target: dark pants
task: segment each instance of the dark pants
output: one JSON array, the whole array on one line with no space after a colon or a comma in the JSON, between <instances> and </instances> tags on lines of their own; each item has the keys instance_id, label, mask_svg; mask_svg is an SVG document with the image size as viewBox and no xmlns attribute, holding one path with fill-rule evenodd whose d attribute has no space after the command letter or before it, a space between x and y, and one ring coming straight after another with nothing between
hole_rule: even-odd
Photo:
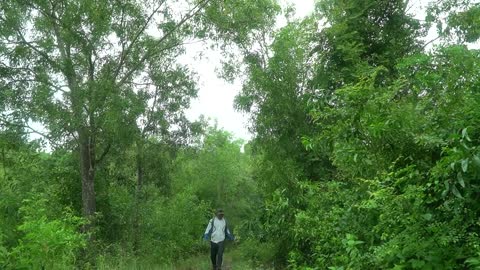
<instances>
[{"instance_id":1,"label":"dark pants","mask_svg":"<svg viewBox=\"0 0 480 270\"><path fill-rule=\"evenodd\" d=\"M217 243L211 242L211 259L213 267L214 270L221 269L223 259L224 245L224 241Z\"/></svg>"}]
</instances>

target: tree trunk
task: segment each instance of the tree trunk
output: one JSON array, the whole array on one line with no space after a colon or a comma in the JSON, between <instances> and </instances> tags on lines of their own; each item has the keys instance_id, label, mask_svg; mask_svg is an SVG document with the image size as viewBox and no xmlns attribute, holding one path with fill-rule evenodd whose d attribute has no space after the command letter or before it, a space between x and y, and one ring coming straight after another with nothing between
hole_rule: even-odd
<instances>
[{"instance_id":1,"label":"tree trunk","mask_svg":"<svg viewBox=\"0 0 480 270\"><path fill-rule=\"evenodd\" d=\"M79 132L80 167L82 180L82 206L83 216L87 219L88 223L84 228L84 232L90 232L90 230L94 225L94 217L96 210L96 204L94 183L95 177L95 154L94 150L95 146L91 137L87 133L84 129ZM93 235L90 235L89 239L92 240L93 239Z\"/></svg>"},{"instance_id":2,"label":"tree trunk","mask_svg":"<svg viewBox=\"0 0 480 270\"><path fill-rule=\"evenodd\" d=\"M140 226L141 216L140 209L141 209L140 205L142 197L143 185L144 179L144 155L143 142L137 142L137 153L136 157L137 173L137 177L135 197L134 217L133 226L133 246L135 254L139 249L139 245L141 234Z\"/></svg>"}]
</instances>

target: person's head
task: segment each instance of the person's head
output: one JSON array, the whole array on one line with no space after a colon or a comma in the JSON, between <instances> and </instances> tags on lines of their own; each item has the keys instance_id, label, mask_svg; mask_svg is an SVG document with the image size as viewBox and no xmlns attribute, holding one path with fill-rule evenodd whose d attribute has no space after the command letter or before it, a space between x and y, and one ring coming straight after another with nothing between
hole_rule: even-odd
<instances>
[{"instance_id":1,"label":"person's head","mask_svg":"<svg viewBox=\"0 0 480 270\"><path fill-rule=\"evenodd\" d=\"M223 209L217 209L216 214L217 218L221 220L221 218L222 220L224 216L224 212Z\"/></svg>"}]
</instances>

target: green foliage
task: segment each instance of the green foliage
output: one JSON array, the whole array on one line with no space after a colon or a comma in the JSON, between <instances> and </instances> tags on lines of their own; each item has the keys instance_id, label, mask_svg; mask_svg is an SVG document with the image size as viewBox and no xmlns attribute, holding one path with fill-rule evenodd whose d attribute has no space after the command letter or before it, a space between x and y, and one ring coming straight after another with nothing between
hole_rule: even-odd
<instances>
[{"instance_id":1,"label":"green foliage","mask_svg":"<svg viewBox=\"0 0 480 270\"><path fill-rule=\"evenodd\" d=\"M265 267L269 265L273 267L272 262L274 261L276 248L273 243L269 242L262 242L257 239L249 238L242 242L238 250L241 254L243 259L251 265L251 266L256 267L262 266Z\"/></svg>"},{"instance_id":2,"label":"green foliage","mask_svg":"<svg viewBox=\"0 0 480 270\"><path fill-rule=\"evenodd\" d=\"M3 241L4 235L3 236L1 229L0 232L0 266L2 267L6 267L8 252L5 246L4 245Z\"/></svg>"},{"instance_id":3,"label":"green foliage","mask_svg":"<svg viewBox=\"0 0 480 270\"><path fill-rule=\"evenodd\" d=\"M469 266L476 267L478 255L476 245L478 222L477 186L479 157L478 142L480 104L478 95L479 53L460 44L440 46L430 52L422 52L423 45L419 39L430 26L428 22L423 25L407 13L407 1L317 1L317 16L322 15L324 27L318 31L310 17L302 21L303 30L294 30L300 22L292 22L278 32L265 66L246 58L250 69L249 79L237 101L239 107L252 113L252 129L256 132L254 176L258 178L265 196L263 227L259 227L277 246L276 259L295 269L456 269ZM447 15L450 26L458 29L457 35L472 41L476 38L476 6L463 5L456 7L452 1L441 1L434 16ZM292 115L301 115L296 121L288 122ZM301 142L304 149L291 150ZM312 171L311 163L322 168ZM434 21L442 18L427 18Z\"/></svg>"},{"instance_id":4,"label":"green foliage","mask_svg":"<svg viewBox=\"0 0 480 270\"><path fill-rule=\"evenodd\" d=\"M252 180L248 175L250 163L249 156L241 151L242 141L233 139L229 133L212 127L207 129L206 133L194 139L197 143L172 151L169 147L153 139L149 140L145 148L143 188L139 191L136 183L138 175L135 166L125 168L124 164L135 164L137 152L135 145L129 149L114 149L122 155L106 158L107 168L101 171L101 176L111 179L112 183L104 183L99 185L98 205L104 214L98 217L98 223L102 229L98 234L105 240L99 245L103 251L96 262L105 268L144 267L154 267L160 265L174 263L194 254L205 252L207 245L201 238L214 209L221 206L225 208L231 229L235 230L244 222L249 221L254 202L260 200Z\"/></svg>"},{"instance_id":5,"label":"green foliage","mask_svg":"<svg viewBox=\"0 0 480 270\"><path fill-rule=\"evenodd\" d=\"M479 6L477 1L465 0L442 0L436 2L432 0L429 4L427 11L426 21L428 25L435 24L436 31L443 40L450 43L455 44L466 42L475 42L479 37L478 20Z\"/></svg>"},{"instance_id":6,"label":"green foliage","mask_svg":"<svg viewBox=\"0 0 480 270\"><path fill-rule=\"evenodd\" d=\"M207 204L191 194L184 192L167 197L159 193L154 186L150 185L145 188L145 195L148 199L135 206L132 196L127 195L124 189L120 188L113 190L109 203L116 208L111 210L116 214L111 217L112 233L118 234L113 243L105 247L105 251L99 257L99 263L116 268L132 264L157 265L184 258L203 249L201 237L206 221L205 215L208 209ZM141 223L135 225L132 215L132 207L138 207ZM132 231L132 226L139 227ZM134 248L134 241L137 241ZM138 237L135 233L139 233Z\"/></svg>"},{"instance_id":7,"label":"green foliage","mask_svg":"<svg viewBox=\"0 0 480 270\"><path fill-rule=\"evenodd\" d=\"M188 192L184 192L167 199L153 200L150 204L152 205L151 212L147 212L144 221L144 229L146 242L141 249L143 254L149 254L148 258L159 262L172 261L187 257L191 254L199 251L203 248L201 237L205 228L206 220L205 216L208 211L208 205Z\"/></svg>"},{"instance_id":8,"label":"green foliage","mask_svg":"<svg viewBox=\"0 0 480 270\"><path fill-rule=\"evenodd\" d=\"M48 200L41 197L25 200L23 206L19 209L24 221L17 227L22 235L17 246L12 249L10 256L10 261L9 268L16 269L40 269L44 268L53 269L68 269L74 266L78 257L80 249L85 247L86 239L78 230L85 223L82 219L77 217L67 208L60 219L52 219L47 216L48 210Z\"/></svg>"},{"instance_id":9,"label":"green foliage","mask_svg":"<svg viewBox=\"0 0 480 270\"><path fill-rule=\"evenodd\" d=\"M333 141L332 160L340 174L336 182L343 178L358 179L371 179L360 191L363 196L346 205L357 205L368 219L355 221L365 228L371 228L371 232L358 228L346 228L345 233L354 233L370 245L369 249L361 249L354 269L371 268L383 269L397 267L412 269L453 269L460 263L458 259L474 255L465 245L475 223L476 205L469 200L471 192L476 193L477 186L469 186L468 179L476 179L476 169L468 169L477 155L476 144L469 137L469 131L476 133L479 126L477 120L462 115L478 115L478 98L471 98L474 81L467 80L458 82L455 72L475 72L476 68L463 69L463 64L469 65L472 61L477 61L478 57L465 57L474 52L458 47L444 48L429 58L423 55L407 58L406 62L398 64L399 78L389 86L384 87L375 83L382 73L372 72L370 76L353 85L344 86L335 94L338 107L313 111L318 122L332 120L332 125L323 125L323 134L311 141L313 149L325 139ZM433 64L439 67L434 75L422 67ZM352 268L347 262L353 262L353 257L339 265ZM415 67L414 80L410 76L411 67ZM339 213L347 213L352 208L346 208ZM458 211L465 211L472 214L462 215ZM438 80L430 80L430 76L438 76Z\"/></svg>"},{"instance_id":10,"label":"green foliage","mask_svg":"<svg viewBox=\"0 0 480 270\"><path fill-rule=\"evenodd\" d=\"M458 36L464 36L464 40L467 42L476 42L480 37L480 5L478 4L472 7L466 11L460 12L452 15L449 19L449 25L454 28L458 29Z\"/></svg>"},{"instance_id":11,"label":"green foliage","mask_svg":"<svg viewBox=\"0 0 480 270\"><path fill-rule=\"evenodd\" d=\"M219 207L223 207L227 213L232 213L228 216L228 220L233 224L238 224L246 219L248 220L254 203L260 201L256 193L255 184L248 174L250 170L250 160L248 154L240 152L244 141L233 139L231 134L216 128L209 128L207 131L199 148L188 149L178 154L173 173L173 193L180 193L185 190L190 192L202 200L209 202L210 209L215 209Z\"/></svg>"},{"instance_id":12,"label":"green foliage","mask_svg":"<svg viewBox=\"0 0 480 270\"><path fill-rule=\"evenodd\" d=\"M480 256L477 255L477 256L469 258L466 261L467 265L473 269L477 270L480 269Z\"/></svg>"},{"instance_id":13,"label":"green foliage","mask_svg":"<svg viewBox=\"0 0 480 270\"><path fill-rule=\"evenodd\" d=\"M207 24L213 24L215 27L215 32L211 33L214 39L223 39L228 42L246 45L253 42L252 32L263 30L272 26L275 22L275 16L280 12L280 7L276 0L244 0L240 1L232 0L226 0L224 1L210 1L205 10L205 17L202 18L202 22ZM204 30L199 33L204 35Z\"/></svg>"}]
</instances>

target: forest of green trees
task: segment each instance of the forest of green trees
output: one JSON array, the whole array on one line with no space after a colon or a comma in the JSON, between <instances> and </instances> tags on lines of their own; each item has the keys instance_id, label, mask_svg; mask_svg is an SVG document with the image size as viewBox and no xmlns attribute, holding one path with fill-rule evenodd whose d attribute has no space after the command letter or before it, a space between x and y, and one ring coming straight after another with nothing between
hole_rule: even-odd
<instances>
[{"instance_id":1,"label":"forest of green trees","mask_svg":"<svg viewBox=\"0 0 480 270\"><path fill-rule=\"evenodd\" d=\"M312 14L299 19L292 6L273 0L0 0L0 269L208 269L208 244L200 239L215 208L223 207L237 240L226 247L236 260L227 269L359 270L370 269L480 269L480 49L480 2L472 0L317 0ZM242 89L231 106L248 116L252 140L242 141L204 117L192 122L185 114L198 93L197 74L179 61L190 41L200 40L222 53L223 62L217 76L229 81L241 80ZM424 10L411 9L420 1Z\"/></svg>"}]
</instances>

